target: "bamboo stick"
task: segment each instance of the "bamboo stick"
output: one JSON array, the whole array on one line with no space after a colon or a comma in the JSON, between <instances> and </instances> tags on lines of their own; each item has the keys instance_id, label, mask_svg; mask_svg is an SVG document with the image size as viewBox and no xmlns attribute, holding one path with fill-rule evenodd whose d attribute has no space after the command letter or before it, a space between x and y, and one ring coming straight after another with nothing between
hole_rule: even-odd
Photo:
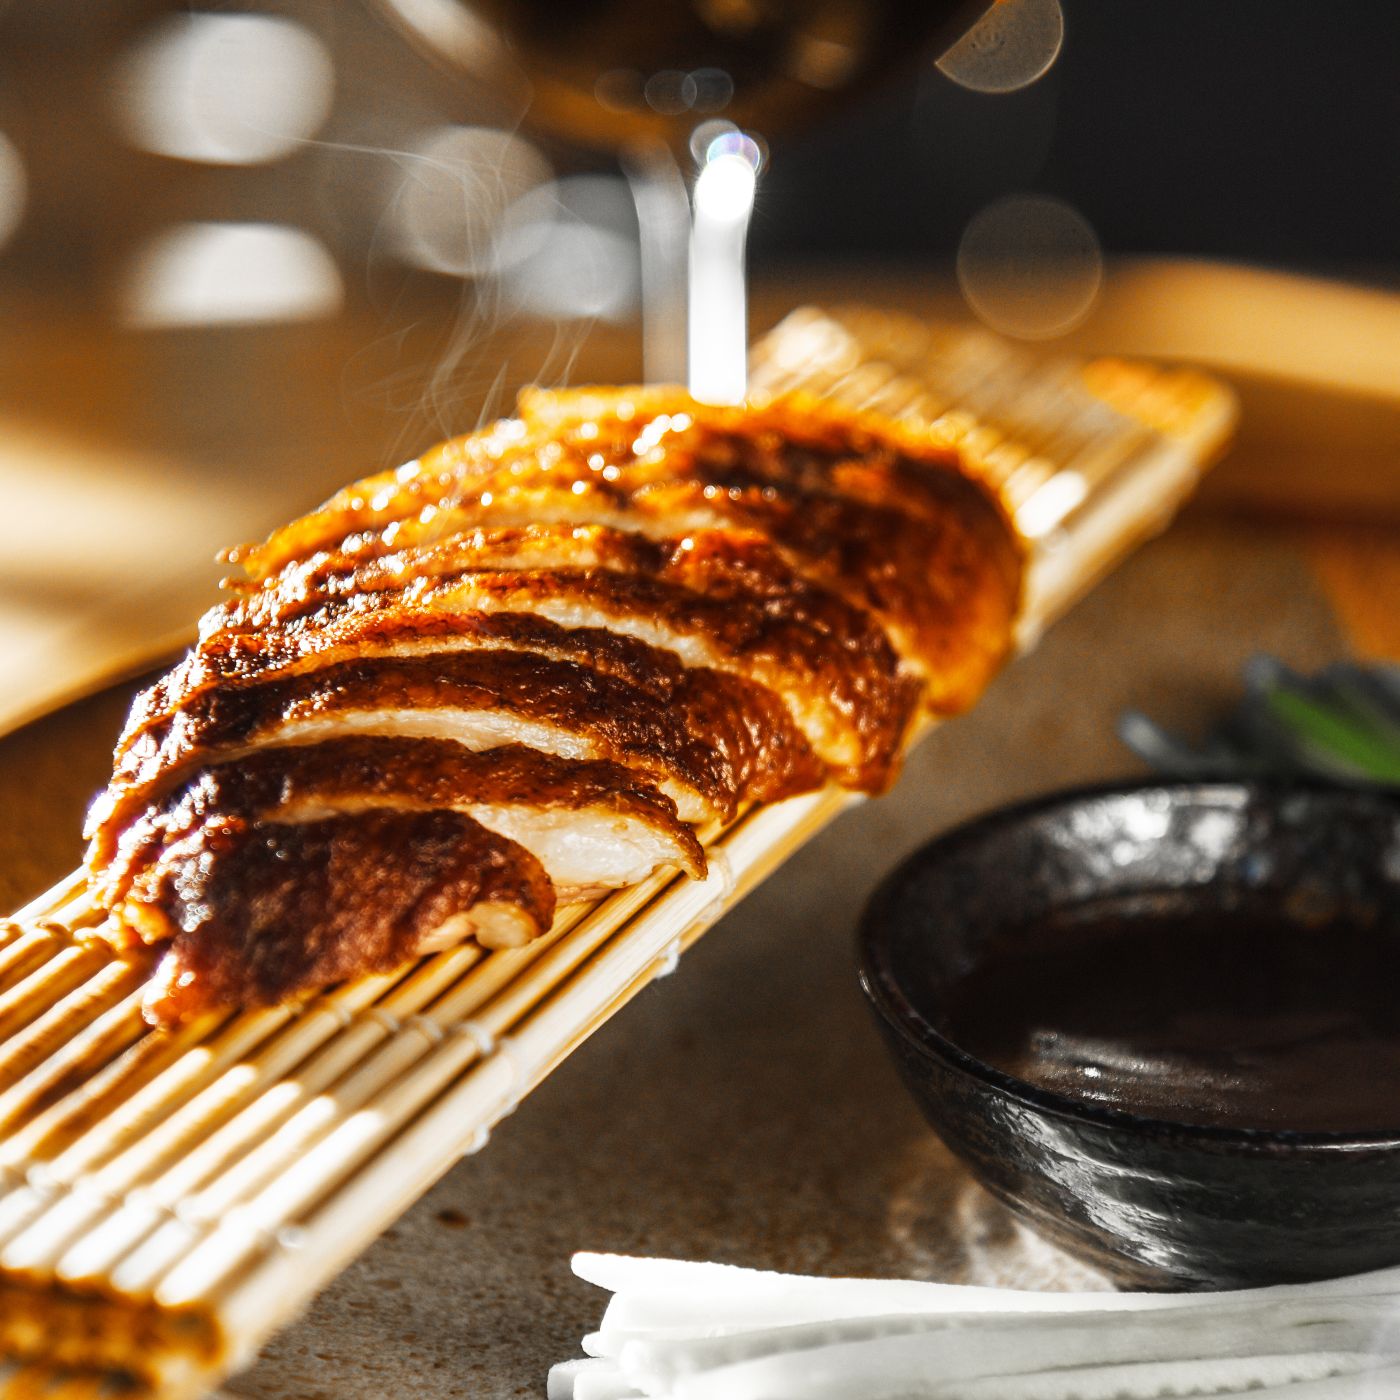
<instances>
[{"instance_id":1,"label":"bamboo stick","mask_svg":"<svg viewBox=\"0 0 1400 1400\"><path fill-rule=\"evenodd\" d=\"M7 991L20 984L63 950L69 941L65 933L50 927L25 928L17 923L9 926L12 936L0 954L0 987Z\"/></svg>"},{"instance_id":2,"label":"bamboo stick","mask_svg":"<svg viewBox=\"0 0 1400 1400\"><path fill-rule=\"evenodd\" d=\"M10 1128L22 1115L56 1095L65 1083L76 1085L81 1077L91 1075L146 1032L140 1013L141 987L146 979L143 967L115 962L103 967L97 975L57 1002L0 1052L0 1081L10 1085L0 1096L0 1131ZM85 1027L78 1035L71 1034L75 1026Z\"/></svg>"}]
</instances>

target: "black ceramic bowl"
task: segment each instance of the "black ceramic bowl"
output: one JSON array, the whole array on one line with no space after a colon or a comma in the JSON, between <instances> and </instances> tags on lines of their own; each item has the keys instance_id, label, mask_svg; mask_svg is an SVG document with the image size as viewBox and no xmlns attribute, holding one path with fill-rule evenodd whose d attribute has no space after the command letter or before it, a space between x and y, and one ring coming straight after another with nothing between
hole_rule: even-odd
<instances>
[{"instance_id":1,"label":"black ceramic bowl","mask_svg":"<svg viewBox=\"0 0 1400 1400\"><path fill-rule=\"evenodd\" d=\"M1120 896L1169 897L1203 909L1250 910L1323 928L1331 915L1374 922L1379 936L1400 937L1400 802L1378 793L1234 783L1194 783L1105 788L1057 795L983 818L923 847L884 882L865 911L860 934L861 980L906 1083L944 1142L968 1163L983 1185L1043 1235L1131 1287L1233 1287L1335 1276L1400 1263L1400 1084L1396 1085L1395 1131L1348 1134L1183 1124L1134 1114L1033 1086L981 1062L945 1036L940 994L972 967L995 934L1011 925L1028 928L1073 904Z\"/></svg>"}]
</instances>

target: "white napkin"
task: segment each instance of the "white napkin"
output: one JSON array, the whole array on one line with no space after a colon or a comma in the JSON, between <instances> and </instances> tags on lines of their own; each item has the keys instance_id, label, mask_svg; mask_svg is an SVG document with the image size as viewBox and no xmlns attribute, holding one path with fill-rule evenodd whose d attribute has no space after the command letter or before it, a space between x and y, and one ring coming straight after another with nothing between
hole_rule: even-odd
<instances>
[{"instance_id":1,"label":"white napkin","mask_svg":"<svg viewBox=\"0 0 1400 1400\"><path fill-rule=\"evenodd\" d=\"M613 1293L598 1330L582 1339L586 1358L560 1364L549 1372L548 1400L924 1400L1137 1400L1250 1393L1254 1400L1400 1400L1400 1268L1313 1284L1213 1293L1041 1293L910 1281L814 1278L704 1263L580 1253L572 1261L576 1275Z\"/></svg>"}]
</instances>

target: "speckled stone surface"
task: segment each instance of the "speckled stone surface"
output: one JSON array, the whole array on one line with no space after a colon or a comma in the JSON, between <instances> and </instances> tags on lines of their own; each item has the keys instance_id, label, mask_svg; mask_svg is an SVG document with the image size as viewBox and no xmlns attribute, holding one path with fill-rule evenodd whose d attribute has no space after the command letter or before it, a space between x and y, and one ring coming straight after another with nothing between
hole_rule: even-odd
<instances>
[{"instance_id":1,"label":"speckled stone surface","mask_svg":"<svg viewBox=\"0 0 1400 1400\"><path fill-rule=\"evenodd\" d=\"M1090 1285L1093 1277L1020 1231L969 1182L930 1135L887 1060L854 980L853 930L860 906L883 872L931 835L983 810L1055 787L1133 773L1137 764L1112 735L1113 718L1129 704L1191 731L1229 701L1246 657L1265 650L1308 668L1339 655L1341 638L1288 533L1259 525L1190 518L1123 567L1002 677L975 712L934 734L911 759L895 794L845 815L687 953L677 974L647 990L552 1076L498 1131L486 1151L463 1162L355 1264L228 1389L250 1400L378 1400L395 1393L418 1400L542 1396L547 1365L575 1353L606 1299L571 1276L567 1257L578 1248L655 1253L826 1273L900 1274L1043 1286ZM0 741L0 891L9 903L70 866L77 849L71 823L100 771L113 720L109 705ZM55 786L35 792L37 772Z\"/></svg>"}]
</instances>

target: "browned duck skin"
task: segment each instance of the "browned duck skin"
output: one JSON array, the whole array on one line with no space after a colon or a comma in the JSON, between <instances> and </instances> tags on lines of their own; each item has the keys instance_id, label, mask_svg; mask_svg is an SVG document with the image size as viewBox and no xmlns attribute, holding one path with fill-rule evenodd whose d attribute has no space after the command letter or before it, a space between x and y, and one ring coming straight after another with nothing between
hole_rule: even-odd
<instances>
[{"instance_id":1,"label":"browned duck skin","mask_svg":"<svg viewBox=\"0 0 1400 1400\"><path fill-rule=\"evenodd\" d=\"M450 741L368 737L329 740L319 744L258 751L237 762L203 769L160 801L148 805L122 833L113 850L94 859L94 891L106 907L120 907L134 881L172 849L194 838L211 850L264 822L294 823L376 809L458 811L524 848L539 861L563 900L636 883L668 865L697 878L706 873L705 857L693 831L679 820L673 803L626 769L608 762L569 761L514 745L474 753Z\"/></svg>"},{"instance_id":2,"label":"browned duck skin","mask_svg":"<svg viewBox=\"0 0 1400 1400\"><path fill-rule=\"evenodd\" d=\"M681 695L663 709L636 687L572 662L555 662L527 653L494 650L441 656L375 659L344 663L302 676L238 690L206 692L162 726L141 736L120 759L107 793L94 807L89 828L95 840L107 842L151 799L163 795L198 767L242 757L264 747L370 735L448 739L478 750L515 742L563 757L616 761L653 781L687 821L726 819L735 812L746 776L725 758L745 751L745 736L736 725L722 745L692 738L692 731L713 734L720 715L684 714Z\"/></svg>"},{"instance_id":3,"label":"browned duck skin","mask_svg":"<svg viewBox=\"0 0 1400 1400\"><path fill-rule=\"evenodd\" d=\"M567 628L531 613L465 611L454 603L449 590L418 595L413 610L405 609L392 594L376 593L336 600L288 623L247 631L212 632L182 663L137 698L117 752L118 762L144 736L168 724L175 712L216 687L226 690L307 674L340 663L384 657L421 657L495 648L534 653L551 660L574 662L638 688L656 701L711 727L693 736L725 748L730 761L747 774L749 798L773 801L823 785L826 773L780 699L769 690L722 671L686 666L673 654L603 628Z\"/></svg>"},{"instance_id":4,"label":"browned duck skin","mask_svg":"<svg viewBox=\"0 0 1400 1400\"><path fill-rule=\"evenodd\" d=\"M607 628L674 653L691 666L723 669L777 693L835 781L860 790L878 790L886 784L917 702L919 688L913 676L906 676L882 629L871 615L792 573L758 537L730 532L704 532L658 543L603 527L486 531L374 562L344 577L326 577L315 594L298 587L289 600L276 590L260 593L229 612L228 631L284 624L329 598L402 591L404 611L421 611L427 589L463 609L532 612L567 627Z\"/></svg>"},{"instance_id":5,"label":"browned duck skin","mask_svg":"<svg viewBox=\"0 0 1400 1400\"><path fill-rule=\"evenodd\" d=\"M205 621L197 649L134 707L110 788L91 816L93 890L112 911L111 938L171 940L151 1008L166 1019L210 1006L278 1000L464 936L495 945L537 935L548 923L544 903L671 865L695 875L704 867L687 822L728 818L743 800L776 800L833 781L874 791L890 781L918 705L946 714L968 705L1006 655L1020 595L1021 545L994 497L919 433L796 397L729 410L700 406L675 389L526 394L519 418L445 445L407 468L361 481L260 545L233 551L248 577ZM345 871L374 867L383 918L363 904ZM451 843L482 866L478 885L449 856Z\"/></svg>"},{"instance_id":6,"label":"browned duck skin","mask_svg":"<svg viewBox=\"0 0 1400 1400\"><path fill-rule=\"evenodd\" d=\"M349 488L325 508L235 556L257 581L299 561L314 571L317 551L374 555L491 524L596 523L673 536L691 529L735 527L761 531L797 568L879 614L896 646L926 680L930 709L949 714L968 705L1004 658L1019 599L1022 559L1019 541L994 497L960 469L953 453L930 446L918 433L799 397L736 410L697 406L677 390L626 390L526 395L507 442L494 430L489 452L451 443L420 469L377 479L379 489Z\"/></svg>"},{"instance_id":7,"label":"browned duck skin","mask_svg":"<svg viewBox=\"0 0 1400 1400\"><path fill-rule=\"evenodd\" d=\"M223 841L191 839L145 873L125 901L128 930L138 929L146 942L169 942L143 1000L147 1019L167 1025L219 1007L273 1005L352 976L391 970L424 951L473 937L486 946L519 946L548 930L554 915L554 890L536 858L458 812L378 810L294 824L264 823ZM148 923L134 926L130 915L138 908Z\"/></svg>"},{"instance_id":8,"label":"browned duck skin","mask_svg":"<svg viewBox=\"0 0 1400 1400\"><path fill-rule=\"evenodd\" d=\"M622 474L613 482L585 470L572 476L557 466L550 472L509 479L478 495L446 502L429 517L353 535L338 548L322 551L262 582L285 606L322 593L325 578L354 560L365 563L495 528L601 526L663 540L725 530L766 537L769 548L789 569L875 615L896 651L925 682L930 709L948 714L966 707L1005 658L1011 623L1019 603L1020 562L1016 547L995 509L985 502L925 520L898 508L751 479L723 486L692 480Z\"/></svg>"},{"instance_id":9,"label":"browned duck skin","mask_svg":"<svg viewBox=\"0 0 1400 1400\"><path fill-rule=\"evenodd\" d=\"M635 481L688 478L725 484L734 474L851 493L907 511L988 511L987 494L965 477L956 453L930 444L927 436L799 394L734 408L700 405L676 388L528 391L520 397L520 415L483 433L447 442L417 461L348 486L318 509L280 529L261 545L242 546L227 555L257 581L268 577L292 561L339 544L351 534L410 519L450 498L477 491L488 478L495 482L534 472L591 473L602 480L628 475Z\"/></svg>"},{"instance_id":10,"label":"browned duck skin","mask_svg":"<svg viewBox=\"0 0 1400 1400\"><path fill-rule=\"evenodd\" d=\"M295 559L304 559L317 550L338 543L355 530L380 527L418 513L421 509L465 488L472 479L492 472L513 458L532 458L538 446L518 418L499 423L481 433L450 439L399 468L380 472L345 486L312 511L285 524L263 542L238 545L224 551L221 558L240 567L252 579L263 579Z\"/></svg>"}]
</instances>

